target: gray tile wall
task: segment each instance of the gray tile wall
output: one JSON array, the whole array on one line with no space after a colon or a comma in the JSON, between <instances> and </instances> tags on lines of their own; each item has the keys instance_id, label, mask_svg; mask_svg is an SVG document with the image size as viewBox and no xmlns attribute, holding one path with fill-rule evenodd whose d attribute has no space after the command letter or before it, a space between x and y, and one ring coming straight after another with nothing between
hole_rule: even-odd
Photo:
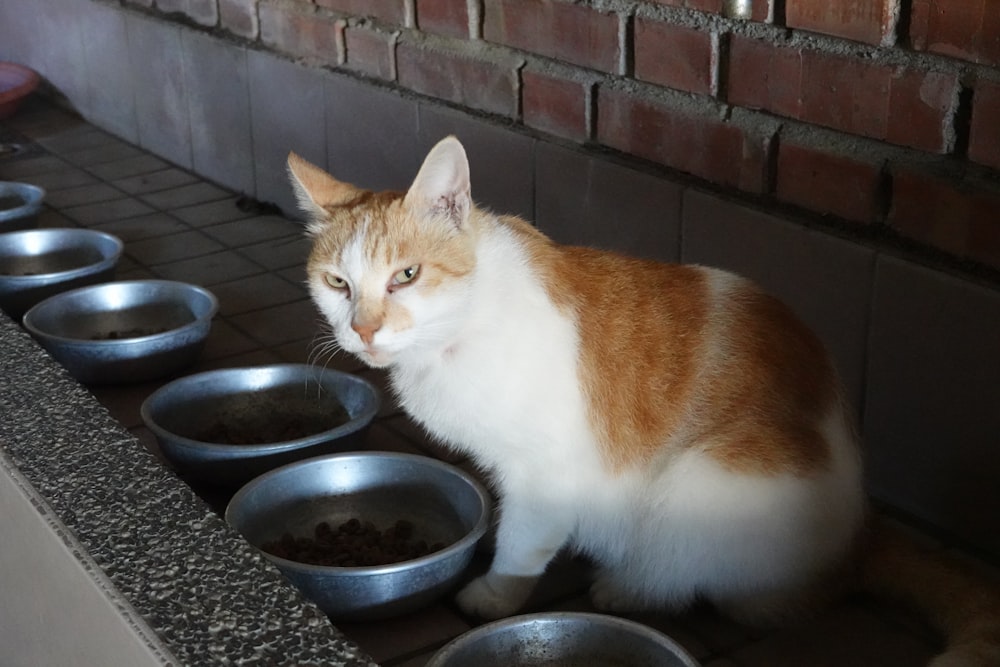
<instances>
[{"instance_id":1,"label":"gray tile wall","mask_svg":"<svg viewBox=\"0 0 1000 667\"><path fill-rule=\"evenodd\" d=\"M194 171L232 190L253 195L256 188L255 179L246 49L217 39L200 32L185 30L182 34L184 85L191 138L192 164Z\"/></svg>"},{"instance_id":2,"label":"gray tile wall","mask_svg":"<svg viewBox=\"0 0 1000 667\"><path fill-rule=\"evenodd\" d=\"M298 216L284 172L285 155L292 149L343 179L371 188L407 188L429 146L452 132L464 142L471 160L474 198L494 210L527 216L560 241L597 245L651 257L717 265L743 273L786 300L819 332L833 353L860 418L869 464L869 485L875 495L1000 555L996 516L1000 507L1000 389L1000 293L810 228L797 221L690 188L593 155L549 143L489 120L327 70L315 69L111 5L85 0L55 0L45 3L0 2L0 57L33 65L91 121L183 168L191 168L230 188L279 204L289 215ZM226 279L238 279L239 267L226 267Z\"/></svg>"},{"instance_id":3,"label":"gray tile wall","mask_svg":"<svg viewBox=\"0 0 1000 667\"><path fill-rule=\"evenodd\" d=\"M113 134L131 142L138 142L138 127L132 93L132 73L130 68L128 27L125 14L109 6L92 3L92 11L78 12L75 23L79 26L79 35L100 36L95 39L83 39L85 68L83 72L86 95L82 103L86 114L106 119L104 127Z\"/></svg>"},{"instance_id":4,"label":"gray tile wall","mask_svg":"<svg viewBox=\"0 0 1000 667\"><path fill-rule=\"evenodd\" d=\"M415 140L418 134L418 103L413 99L388 90L364 84L344 75L330 74L323 79L325 97L327 162L330 172L339 178L358 186L371 189L406 189L423 159Z\"/></svg>"},{"instance_id":5,"label":"gray tile wall","mask_svg":"<svg viewBox=\"0 0 1000 667\"><path fill-rule=\"evenodd\" d=\"M256 197L262 200L274 202L289 215L297 215L297 207L286 173L287 154L292 151L323 168L327 167L326 147L325 76L318 70L306 67L261 51L248 51L248 65L253 154L251 160L254 171Z\"/></svg>"},{"instance_id":6,"label":"gray tile wall","mask_svg":"<svg viewBox=\"0 0 1000 667\"><path fill-rule=\"evenodd\" d=\"M538 142L535 165L535 221L539 228L560 242L594 246L664 261L677 261L680 257L681 204L683 188L679 185L604 159L600 159L560 146Z\"/></svg>"},{"instance_id":7,"label":"gray tile wall","mask_svg":"<svg viewBox=\"0 0 1000 667\"><path fill-rule=\"evenodd\" d=\"M64 96L75 102L86 100L91 71L86 64L85 53L85 35L81 28L88 21L83 17L92 9L90 5L79 0L56 0L44 11L38 11L30 18L17 3L4 2L1 10L6 14L1 25L11 27L11 32L22 27L26 32L21 37L27 40L26 50L32 59L25 61L40 70ZM0 40L0 50L8 46L6 34L4 40ZM14 45L13 39L9 44Z\"/></svg>"},{"instance_id":8,"label":"gray tile wall","mask_svg":"<svg viewBox=\"0 0 1000 667\"><path fill-rule=\"evenodd\" d=\"M184 58L182 33L185 29L135 14L128 14L129 43L129 60L132 72L131 80L136 109L139 145L182 167L189 168L193 166L192 135L187 98L188 92L184 70ZM98 125L104 127L102 120L87 117ZM122 93L123 100L128 96Z\"/></svg>"},{"instance_id":9,"label":"gray tile wall","mask_svg":"<svg viewBox=\"0 0 1000 667\"><path fill-rule=\"evenodd\" d=\"M878 260L872 295L873 303L868 356L868 388L865 414L870 487L876 495L938 525L946 526L995 553L1000 553L1000 377L1000 293L903 260L882 256Z\"/></svg>"}]
</instances>

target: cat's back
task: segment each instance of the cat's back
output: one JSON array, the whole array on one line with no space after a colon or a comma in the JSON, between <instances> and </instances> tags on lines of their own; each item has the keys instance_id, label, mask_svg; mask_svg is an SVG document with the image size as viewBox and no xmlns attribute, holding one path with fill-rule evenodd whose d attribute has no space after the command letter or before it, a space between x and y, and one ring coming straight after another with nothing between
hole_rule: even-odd
<instances>
[{"instance_id":1,"label":"cat's back","mask_svg":"<svg viewBox=\"0 0 1000 667\"><path fill-rule=\"evenodd\" d=\"M653 457L666 441L680 447L722 443L711 454L726 466L804 471L824 463L829 454L819 425L825 417L840 406L837 377L826 351L817 336L781 301L765 293L751 282L726 271L701 266L657 262L590 248L565 246L530 237L536 269L553 303L572 318L577 327L579 376L587 398L591 422L614 465L627 466Z\"/></svg>"}]
</instances>

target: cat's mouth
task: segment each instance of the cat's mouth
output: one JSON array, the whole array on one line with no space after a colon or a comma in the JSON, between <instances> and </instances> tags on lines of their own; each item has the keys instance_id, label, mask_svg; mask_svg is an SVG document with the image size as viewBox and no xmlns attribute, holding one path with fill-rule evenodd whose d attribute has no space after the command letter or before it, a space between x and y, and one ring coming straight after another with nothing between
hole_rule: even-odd
<instances>
[{"instance_id":1,"label":"cat's mouth","mask_svg":"<svg viewBox=\"0 0 1000 667\"><path fill-rule=\"evenodd\" d=\"M391 355L384 350L371 347L366 347L356 354L368 365L375 368L382 368L391 364Z\"/></svg>"}]
</instances>

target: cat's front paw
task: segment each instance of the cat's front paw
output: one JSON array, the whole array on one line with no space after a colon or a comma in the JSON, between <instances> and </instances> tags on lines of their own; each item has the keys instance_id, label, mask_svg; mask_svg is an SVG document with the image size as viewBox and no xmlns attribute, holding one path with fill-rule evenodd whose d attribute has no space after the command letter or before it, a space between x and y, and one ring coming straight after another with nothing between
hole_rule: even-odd
<instances>
[{"instance_id":1,"label":"cat's front paw","mask_svg":"<svg viewBox=\"0 0 1000 667\"><path fill-rule=\"evenodd\" d=\"M512 615L518 611L528 598L536 581L536 577L520 577L488 573L472 581L461 590L456 597L456 602L465 613L486 619L498 619Z\"/></svg>"}]
</instances>

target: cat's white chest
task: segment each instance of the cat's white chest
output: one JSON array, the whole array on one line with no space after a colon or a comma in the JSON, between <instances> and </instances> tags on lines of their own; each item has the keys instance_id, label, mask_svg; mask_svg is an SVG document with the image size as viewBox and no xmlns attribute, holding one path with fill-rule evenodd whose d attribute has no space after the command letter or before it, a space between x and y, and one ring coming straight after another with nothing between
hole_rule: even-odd
<instances>
[{"instance_id":1,"label":"cat's white chest","mask_svg":"<svg viewBox=\"0 0 1000 667\"><path fill-rule=\"evenodd\" d=\"M530 460L557 462L588 441L591 437L577 371L578 343L574 322L550 303L539 286L526 276L506 276L503 285L486 280L477 288L488 296L479 299L460 335L438 355L402 362L392 369L392 383L403 407L435 435L491 464L515 455Z\"/></svg>"}]
</instances>

